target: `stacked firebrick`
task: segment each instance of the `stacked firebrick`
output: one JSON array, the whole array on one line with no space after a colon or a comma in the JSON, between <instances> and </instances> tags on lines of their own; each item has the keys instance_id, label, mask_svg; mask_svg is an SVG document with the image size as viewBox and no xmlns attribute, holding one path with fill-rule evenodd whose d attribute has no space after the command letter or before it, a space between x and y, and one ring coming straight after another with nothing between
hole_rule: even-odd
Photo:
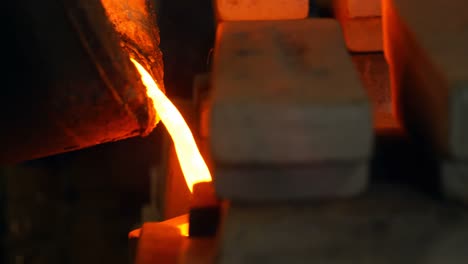
<instances>
[{"instance_id":1,"label":"stacked firebrick","mask_svg":"<svg viewBox=\"0 0 468 264\"><path fill-rule=\"evenodd\" d=\"M393 198L382 203L382 207L370 200L355 198L366 189L369 179L369 160L372 156L374 132L383 127L397 127L394 122L380 124L380 112L390 112L389 101L366 91L369 85L381 85L385 89L388 79L384 53L389 64L390 79L393 92L394 112L398 113L403 129L416 140L423 139L426 146L432 146L441 161L445 159L442 176L445 193L466 200L468 193L466 176L468 168L465 162L468 152L468 123L463 122L468 105L467 33L468 19L463 13L468 7L462 0L444 2L433 0L337 0L331 3L336 19L308 18L309 0L273 0L244 1L216 0L215 6L218 25L211 77L210 102L202 112L201 127L209 127L209 141L214 167L214 182L217 194L230 202L220 233L220 263L341 263L345 259L367 263L384 263L388 260L409 260L405 250L412 247L421 235L438 237L438 222L422 223L412 213L403 209L394 215L407 224L402 225L385 213ZM398 246L382 229L394 227L396 237L408 237L405 241L398 239ZM397 256L389 258L388 252L376 244L395 246L398 250ZM443 253L418 251L411 256L434 255ZM410 198L407 209L417 203L417 198ZM351 202L339 202L342 197ZM411 230L403 226L414 226Z\"/></svg>"},{"instance_id":2,"label":"stacked firebrick","mask_svg":"<svg viewBox=\"0 0 468 264\"><path fill-rule=\"evenodd\" d=\"M312 238L318 235L314 222L321 210L319 200L353 197L365 190L368 182L369 160L372 154L373 136L372 105L345 44L342 28L337 20L329 18L309 18L309 1L228 1L220 0L215 2L218 25L213 60L209 120L211 153L214 164L214 181L217 195L231 201L221 230L220 263L306 263L320 259L312 252L319 249ZM367 52L367 45L357 47ZM323 250L327 247L327 243L322 243Z\"/></svg>"}]
</instances>

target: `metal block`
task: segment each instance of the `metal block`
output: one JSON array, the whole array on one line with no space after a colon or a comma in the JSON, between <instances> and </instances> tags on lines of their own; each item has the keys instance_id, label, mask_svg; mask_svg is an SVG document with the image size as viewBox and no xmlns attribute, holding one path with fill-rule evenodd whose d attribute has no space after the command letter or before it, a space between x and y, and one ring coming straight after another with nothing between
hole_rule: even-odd
<instances>
[{"instance_id":1,"label":"metal block","mask_svg":"<svg viewBox=\"0 0 468 264\"><path fill-rule=\"evenodd\" d=\"M212 182L201 182L194 185L190 207L189 220L189 235L191 238L212 237L216 236L221 216L221 202L216 195L214 187Z\"/></svg>"},{"instance_id":2,"label":"metal block","mask_svg":"<svg viewBox=\"0 0 468 264\"><path fill-rule=\"evenodd\" d=\"M381 16L381 4L382 0L346 0L348 13L350 18L361 17L377 17Z\"/></svg>"},{"instance_id":3,"label":"metal block","mask_svg":"<svg viewBox=\"0 0 468 264\"><path fill-rule=\"evenodd\" d=\"M306 20L273 21L225 22L219 25L212 74L212 104L210 124L210 138L213 160L220 164L260 164L264 163L287 164L301 164L318 161L367 159L370 155L373 135L371 111L368 100L351 60L344 47L343 40L338 23L330 19L304 19Z\"/></svg>"},{"instance_id":4,"label":"metal block","mask_svg":"<svg viewBox=\"0 0 468 264\"><path fill-rule=\"evenodd\" d=\"M235 1L229 0L215 0L215 9L217 20L222 21L254 20L274 20L297 19L307 18L309 9L309 0L239 0Z\"/></svg>"},{"instance_id":5,"label":"metal block","mask_svg":"<svg viewBox=\"0 0 468 264\"><path fill-rule=\"evenodd\" d=\"M215 172L215 185L217 193L221 197L238 201L279 201L302 200L324 198L349 197L360 193L367 187L368 177L368 169L367 162L346 162L338 163L332 163L318 164L306 166L250 166L216 167Z\"/></svg>"},{"instance_id":6,"label":"metal block","mask_svg":"<svg viewBox=\"0 0 468 264\"><path fill-rule=\"evenodd\" d=\"M346 43L347 48L352 52L374 52L383 50L382 31L382 21L381 17L374 16L366 17L359 17L357 18L352 16L349 9L350 0L333 0L333 8L335 16L339 21L341 25Z\"/></svg>"}]
</instances>

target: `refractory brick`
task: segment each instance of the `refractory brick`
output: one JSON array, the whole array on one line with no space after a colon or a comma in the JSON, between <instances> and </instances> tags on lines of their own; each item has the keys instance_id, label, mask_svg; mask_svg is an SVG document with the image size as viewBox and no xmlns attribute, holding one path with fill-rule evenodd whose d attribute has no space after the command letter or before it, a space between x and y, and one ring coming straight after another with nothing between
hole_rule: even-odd
<instances>
[{"instance_id":1,"label":"refractory brick","mask_svg":"<svg viewBox=\"0 0 468 264\"><path fill-rule=\"evenodd\" d=\"M246 163L268 163L285 164L332 160L362 160L368 158L371 152L372 134L372 124L371 109L368 99L345 47L339 24L332 19L304 19L306 20L223 22L219 25L212 72L212 101L210 117L210 137L214 162L231 164Z\"/></svg>"},{"instance_id":2,"label":"refractory brick","mask_svg":"<svg viewBox=\"0 0 468 264\"><path fill-rule=\"evenodd\" d=\"M454 0L445 2L434 0L383 0L383 24L385 53L389 64L394 111L406 128L414 138L424 142L440 155L452 160L468 160L468 123L466 119L468 115L468 52L468 15L468 6L464 0Z\"/></svg>"},{"instance_id":3,"label":"refractory brick","mask_svg":"<svg viewBox=\"0 0 468 264\"><path fill-rule=\"evenodd\" d=\"M382 18L379 16L370 16L362 17L352 13L351 0L333 0L333 8L335 16L339 21L343 29L343 32L347 47L352 52L375 52L383 50L382 29Z\"/></svg>"},{"instance_id":4,"label":"refractory brick","mask_svg":"<svg viewBox=\"0 0 468 264\"><path fill-rule=\"evenodd\" d=\"M223 21L252 20L274 20L297 19L307 18L309 10L309 0L215 0L215 9L218 20Z\"/></svg>"},{"instance_id":5,"label":"refractory brick","mask_svg":"<svg viewBox=\"0 0 468 264\"><path fill-rule=\"evenodd\" d=\"M351 18L360 17L377 17L381 16L381 4L382 0L346 0L347 2L348 11L349 15Z\"/></svg>"}]
</instances>

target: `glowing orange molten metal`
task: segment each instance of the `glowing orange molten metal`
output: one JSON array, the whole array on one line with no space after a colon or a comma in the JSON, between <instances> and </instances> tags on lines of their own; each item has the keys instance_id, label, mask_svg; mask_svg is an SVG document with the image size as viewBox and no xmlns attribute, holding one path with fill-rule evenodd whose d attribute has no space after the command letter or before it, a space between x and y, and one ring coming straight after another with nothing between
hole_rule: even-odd
<instances>
[{"instance_id":1,"label":"glowing orange molten metal","mask_svg":"<svg viewBox=\"0 0 468 264\"><path fill-rule=\"evenodd\" d=\"M135 60L131 57L131 61L133 62L141 76L141 80L147 89L147 95L152 99L154 107L162 122L165 126L173 140L178 159L188 187L192 193L193 191L193 187L196 183L203 182L210 182L212 179L209 170L198 149L192 134L184 119L178 110L159 88L150 74Z\"/></svg>"},{"instance_id":2,"label":"glowing orange molten metal","mask_svg":"<svg viewBox=\"0 0 468 264\"><path fill-rule=\"evenodd\" d=\"M177 225L177 227L179 230L181 235L186 237L189 236L189 223L187 223L189 222Z\"/></svg>"}]
</instances>

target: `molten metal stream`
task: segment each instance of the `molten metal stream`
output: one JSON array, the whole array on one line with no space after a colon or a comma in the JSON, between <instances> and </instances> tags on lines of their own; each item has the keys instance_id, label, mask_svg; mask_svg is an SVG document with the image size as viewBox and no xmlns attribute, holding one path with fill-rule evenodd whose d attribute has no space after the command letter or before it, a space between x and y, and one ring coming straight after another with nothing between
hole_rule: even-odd
<instances>
[{"instance_id":1,"label":"molten metal stream","mask_svg":"<svg viewBox=\"0 0 468 264\"><path fill-rule=\"evenodd\" d=\"M131 61L133 62L141 76L141 80L147 89L147 95L152 99L154 107L162 122L165 126L173 140L177 156L183 173L188 187L192 193L193 191L193 187L196 183L205 182L211 182L212 180L209 170L198 149L192 134L184 119L178 110L159 88L150 74L135 60L131 57Z\"/></svg>"}]
</instances>

